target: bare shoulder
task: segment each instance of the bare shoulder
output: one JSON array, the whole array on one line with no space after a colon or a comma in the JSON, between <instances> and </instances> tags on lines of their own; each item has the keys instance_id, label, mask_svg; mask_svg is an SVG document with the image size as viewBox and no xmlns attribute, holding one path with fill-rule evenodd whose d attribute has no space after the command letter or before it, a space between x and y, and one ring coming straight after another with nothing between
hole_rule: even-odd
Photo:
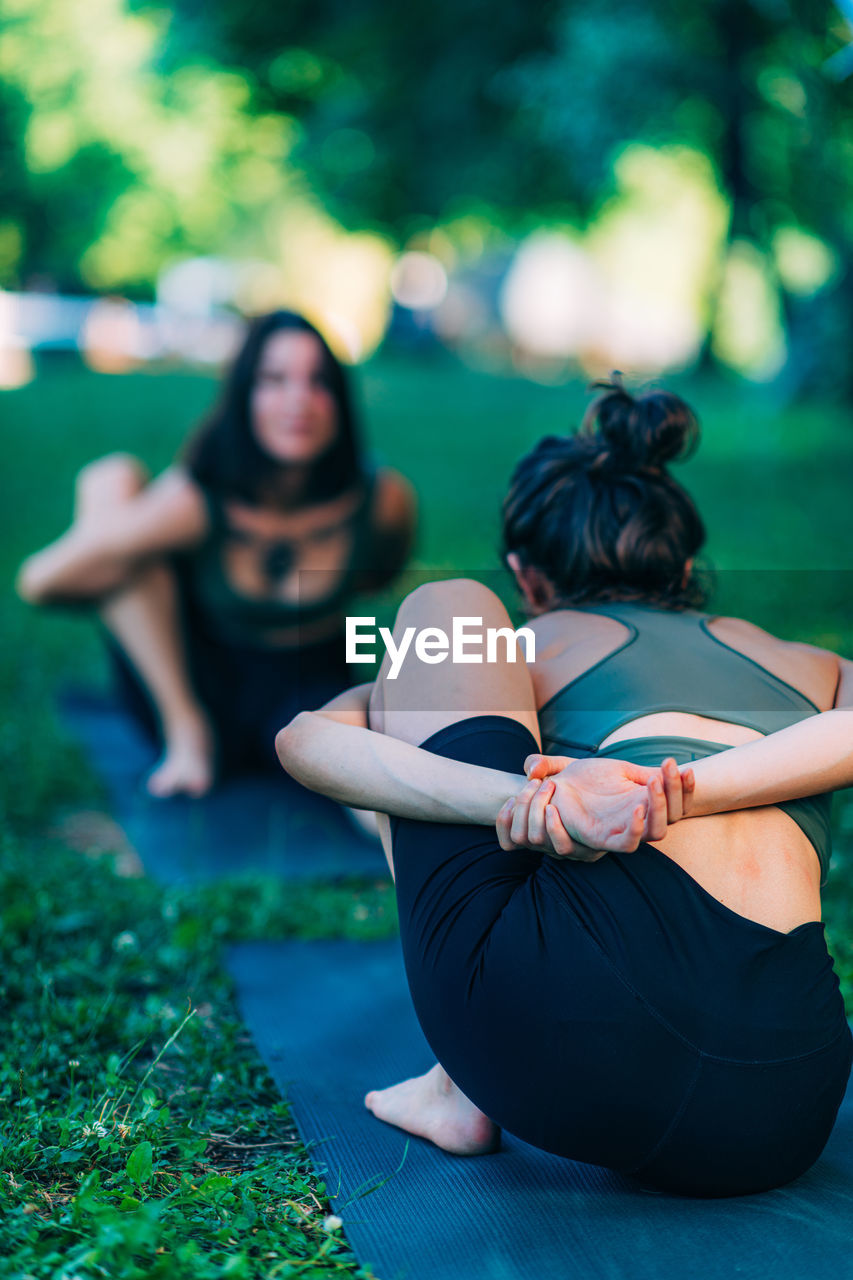
<instances>
[{"instance_id":1,"label":"bare shoulder","mask_svg":"<svg viewBox=\"0 0 853 1280\"><path fill-rule=\"evenodd\" d=\"M567 609L558 609L532 618L525 624L533 630L535 637L535 660L529 663L537 705L541 707L563 688L620 648L632 632L622 623L604 615Z\"/></svg>"},{"instance_id":2,"label":"bare shoulder","mask_svg":"<svg viewBox=\"0 0 853 1280\"><path fill-rule=\"evenodd\" d=\"M822 710L834 707L840 679L842 659L833 652L805 643L780 639L753 623L741 618L721 616L709 618L708 628L717 639L740 652L804 694Z\"/></svg>"},{"instance_id":3,"label":"bare shoulder","mask_svg":"<svg viewBox=\"0 0 853 1280\"><path fill-rule=\"evenodd\" d=\"M400 473L392 468L381 467L376 474L373 502L373 518L378 527L391 527L410 526L414 521L417 505L416 495L413 485Z\"/></svg>"},{"instance_id":4,"label":"bare shoulder","mask_svg":"<svg viewBox=\"0 0 853 1280\"><path fill-rule=\"evenodd\" d=\"M556 652L587 643L598 644L603 643L611 648L620 644L623 637L630 634L629 628L616 619L600 614L564 608L550 611L529 619L525 624L533 630L539 647Z\"/></svg>"},{"instance_id":5,"label":"bare shoulder","mask_svg":"<svg viewBox=\"0 0 853 1280\"><path fill-rule=\"evenodd\" d=\"M839 678L835 702L835 707L853 707L853 660L843 657L839 657Z\"/></svg>"}]
</instances>

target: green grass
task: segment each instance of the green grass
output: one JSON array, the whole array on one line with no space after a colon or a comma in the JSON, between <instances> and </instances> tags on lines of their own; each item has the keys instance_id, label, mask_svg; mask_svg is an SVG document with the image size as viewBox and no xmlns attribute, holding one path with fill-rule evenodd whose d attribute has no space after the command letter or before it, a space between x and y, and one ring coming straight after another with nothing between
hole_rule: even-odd
<instances>
[{"instance_id":1,"label":"green grass","mask_svg":"<svg viewBox=\"0 0 853 1280\"><path fill-rule=\"evenodd\" d=\"M218 954L222 941L248 932L319 937L331 932L369 938L388 929L387 890L340 886L322 893L265 884L198 893L164 892L148 881L116 877L110 867L33 837L7 841L2 857L2 1001L10 1012L0 1073L3 1121L3 1175L0 1183L4 1276L192 1277L360 1274L338 1228L326 1227L327 1196L291 1126L288 1113L236 1018Z\"/></svg>"},{"instance_id":2,"label":"green grass","mask_svg":"<svg viewBox=\"0 0 853 1280\"><path fill-rule=\"evenodd\" d=\"M294 888L267 879L177 892L128 876L123 858L67 836L66 814L104 807L99 787L56 724L51 695L60 682L104 679L95 629L84 616L29 611L6 592L0 606L0 694L5 712L0 733L0 814L7 834L0 859L0 978L5 1040L0 1076L2 1142L0 1276L61 1277L358 1276L341 1231L324 1227L329 1204L281 1100L240 1026L218 952L227 939L265 937L384 936L395 929L394 897L384 882ZM838 407L810 406L784 410L740 387L711 384L688 389L704 419L704 445L682 473L708 520L710 558L719 568L719 607L742 613L781 635L827 644L853 656L853 503L853 428ZM473 372L445 357L418 365L385 358L360 371L357 384L373 450L416 480L423 510L418 566L497 575L498 510L512 462L543 433L564 431L578 420L586 399L581 385L558 388ZM0 567L7 585L23 555L59 532L69 519L72 476L87 460L116 448L140 454L155 471L167 463L215 393L215 382L203 375L166 372L115 378L87 373L70 361L55 359L43 368L37 383L0 399L0 509L4 522ZM853 807L847 794L836 801L836 865L825 902L829 933L849 1007L853 1012L853 949L850 925L853 876Z\"/></svg>"}]
</instances>

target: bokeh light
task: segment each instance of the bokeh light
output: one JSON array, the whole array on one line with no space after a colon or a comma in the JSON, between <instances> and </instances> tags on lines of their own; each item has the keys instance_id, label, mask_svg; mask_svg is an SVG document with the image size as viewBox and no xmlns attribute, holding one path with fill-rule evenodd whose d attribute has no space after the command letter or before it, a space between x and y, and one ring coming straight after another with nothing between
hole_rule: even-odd
<instances>
[{"instance_id":1,"label":"bokeh light","mask_svg":"<svg viewBox=\"0 0 853 1280\"><path fill-rule=\"evenodd\" d=\"M786 354L784 330L781 323L778 294L770 277L767 262L755 246L746 241L735 241L726 260L719 302L719 310L713 333L714 350L730 367L758 381L770 380L781 368Z\"/></svg>"},{"instance_id":2,"label":"bokeh light","mask_svg":"<svg viewBox=\"0 0 853 1280\"><path fill-rule=\"evenodd\" d=\"M440 260L432 253L414 250L402 254L394 264L390 278L391 293L399 304L412 310L430 310L438 306L446 296L448 285L447 273Z\"/></svg>"}]
</instances>

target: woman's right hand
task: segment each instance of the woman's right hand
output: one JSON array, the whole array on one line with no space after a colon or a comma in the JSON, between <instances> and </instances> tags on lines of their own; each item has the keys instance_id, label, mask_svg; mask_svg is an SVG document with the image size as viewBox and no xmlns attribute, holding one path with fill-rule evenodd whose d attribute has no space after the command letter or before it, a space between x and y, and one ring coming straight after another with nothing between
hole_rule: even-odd
<instances>
[{"instance_id":1,"label":"woman's right hand","mask_svg":"<svg viewBox=\"0 0 853 1280\"><path fill-rule=\"evenodd\" d=\"M660 778L665 795L668 826L690 815L695 789L695 778L691 765L679 766L673 757L666 757L658 768L636 765L628 761L616 760L624 776L636 783L645 781L647 786L654 778ZM589 764L595 769L609 762L605 759L592 758L586 759L534 753L526 758L523 766L525 774L531 780L553 778L571 772L572 776L578 776L578 766Z\"/></svg>"}]
</instances>

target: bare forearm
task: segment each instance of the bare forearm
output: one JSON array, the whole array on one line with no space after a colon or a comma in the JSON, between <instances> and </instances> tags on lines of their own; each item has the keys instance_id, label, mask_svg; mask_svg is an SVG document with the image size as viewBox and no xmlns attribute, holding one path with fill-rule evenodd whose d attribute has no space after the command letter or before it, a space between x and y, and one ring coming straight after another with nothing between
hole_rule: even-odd
<instances>
[{"instance_id":1,"label":"bare forearm","mask_svg":"<svg viewBox=\"0 0 853 1280\"><path fill-rule=\"evenodd\" d=\"M18 575L16 587L23 598L36 604L72 599L95 598L123 584L129 571L152 557L200 544L209 531L209 518L202 492L179 468L171 468L136 495L77 520L63 536L25 561Z\"/></svg>"},{"instance_id":2,"label":"bare forearm","mask_svg":"<svg viewBox=\"0 0 853 1280\"><path fill-rule=\"evenodd\" d=\"M128 558L110 550L102 535L82 531L73 527L65 535L25 560L20 569L16 584L18 592L24 599L34 604L48 604L57 600L95 596L115 586L127 567Z\"/></svg>"},{"instance_id":3,"label":"bare forearm","mask_svg":"<svg viewBox=\"0 0 853 1280\"><path fill-rule=\"evenodd\" d=\"M287 772L309 789L321 792L344 804L419 820L493 826L504 803L525 785L526 777L447 759L389 736L352 724L341 723L318 713L302 712L277 735L276 745L280 761Z\"/></svg>"},{"instance_id":4,"label":"bare forearm","mask_svg":"<svg viewBox=\"0 0 853 1280\"><path fill-rule=\"evenodd\" d=\"M695 792L690 807L690 817L770 804L853 786L853 708L837 708L809 718L769 736L697 761L691 766L695 777Z\"/></svg>"}]
</instances>

